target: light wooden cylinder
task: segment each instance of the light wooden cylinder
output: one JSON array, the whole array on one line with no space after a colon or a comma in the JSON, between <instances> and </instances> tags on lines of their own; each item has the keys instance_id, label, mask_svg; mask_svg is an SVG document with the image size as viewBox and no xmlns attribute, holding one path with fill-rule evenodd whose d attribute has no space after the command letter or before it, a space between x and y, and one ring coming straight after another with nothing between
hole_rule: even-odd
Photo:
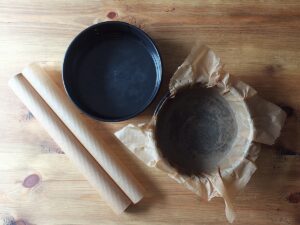
<instances>
[{"instance_id":1,"label":"light wooden cylinder","mask_svg":"<svg viewBox=\"0 0 300 225\"><path fill-rule=\"evenodd\" d=\"M100 194L101 196L113 210L115 213L120 214L132 203L117 185L99 165L96 161L70 131L32 87L24 77L20 74L12 78L9 83L10 86L15 93L47 131L49 134L57 143L75 165Z\"/></svg>"},{"instance_id":2,"label":"light wooden cylinder","mask_svg":"<svg viewBox=\"0 0 300 225\"><path fill-rule=\"evenodd\" d=\"M144 190L141 185L125 166L117 158L113 152L108 149L104 148L99 139L91 129L85 124L80 112L63 91L55 84L44 70L38 64L31 64L23 70L23 74L28 81L56 114L97 161L101 166L111 177L129 198L134 203L139 202L143 197Z\"/></svg>"}]
</instances>

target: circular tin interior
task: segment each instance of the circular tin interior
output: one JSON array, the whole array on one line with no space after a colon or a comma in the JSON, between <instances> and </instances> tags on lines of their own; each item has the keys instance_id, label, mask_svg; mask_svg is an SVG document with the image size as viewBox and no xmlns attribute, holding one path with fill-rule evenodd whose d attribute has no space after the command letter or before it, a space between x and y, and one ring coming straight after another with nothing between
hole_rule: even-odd
<instances>
[{"instance_id":1,"label":"circular tin interior","mask_svg":"<svg viewBox=\"0 0 300 225\"><path fill-rule=\"evenodd\" d=\"M157 113L157 118L155 130L155 136L156 144L162 155L168 162L182 174L191 175L198 175L202 173L208 173L217 169L219 163L228 153L237 135L237 126L234 114L229 104L215 88L205 88L198 85L191 86L193 87L184 88L178 91L175 96L170 97L166 97Z\"/></svg>"},{"instance_id":2,"label":"circular tin interior","mask_svg":"<svg viewBox=\"0 0 300 225\"><path fill-rule=\"evenodd\" d=\"M73 102L85 113L97 119L105 121L121 121L135 116L144 110L152 101L156 95L160 86L162 73L162 67L161 58L155 45L149 36L141 30L134 26L123 22L104 22L92 26L81 32L71 43L65 55L63 67L63 80L66 91Z\"/></svg>"}]
</instances>

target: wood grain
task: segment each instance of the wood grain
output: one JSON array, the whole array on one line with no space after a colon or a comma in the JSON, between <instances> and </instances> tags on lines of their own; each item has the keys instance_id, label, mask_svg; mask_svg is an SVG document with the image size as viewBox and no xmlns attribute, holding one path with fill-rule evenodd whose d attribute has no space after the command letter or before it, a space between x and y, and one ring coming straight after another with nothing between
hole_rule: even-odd
<instances>
[{"instance_id":1,"label":"wood grain","mask_svg":"<svg viewBox=\"0 0 300 225\"><path fill-rule=\"evenodd\" d=\"M264 146L257 163L258 170L244 191L238 194L234 202L237 218L235 224L278 225L300 224L300 132L300 63L300 4L299 0L231 1L212 0L208 1L92 1L75 0L71 1L56 0L52 1L32 0L0 0L0 130L0 216L2 224L52 225L75 224L228 224L224 215L224 202L220 199L215 199L208 203L202 201L187 190L160 172L146 167L126 151L111 133L129 122L113 123L113 124L97 122L86 118L86 120L129 167L147 188L147 195L144 200L120 217L115 216L57 146L7 86L8 79L21 71L24 66L33 61L62 61L65 50L72 39L79 31L94 23L109 20L127 21L140 27L150 34L158 44L164 61L164 82L158 97L149 109L140 116L128 122L144 121L148 119L159 99L164 94L170 76L181 63L195 42L200 41L209 45L221 56L227 71L237 76L257 89L261 96L282 106L289 114L288 120L279 141L272 147ZM38 179L29 178L34 186L29 188L24 187L24 179L33 174L37 175Z\"/></svg>"}]
</instances>

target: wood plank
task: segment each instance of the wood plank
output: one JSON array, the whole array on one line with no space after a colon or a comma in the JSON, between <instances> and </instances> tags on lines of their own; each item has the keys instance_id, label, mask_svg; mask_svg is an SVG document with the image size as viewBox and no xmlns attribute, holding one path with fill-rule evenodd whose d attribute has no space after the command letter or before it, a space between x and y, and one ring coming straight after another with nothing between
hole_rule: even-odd
<instances>
[{"instance_id":1,"label":"wood plank","mask_svg":"<svg viewBox=\"0 0 300 225\"><path fill-rule=\"evenodd\" d=\"M224 205L222 199L214 199L208 203L201 200L159 171L148 168L129 153L113 138L112 133L129 122L140 122L149 119L160 97L165 93L169 78L186 56L196 41L204 42L214 49L221 57L228 71L256 88L262 97L281 105L290 114L278 143L272 147L264 146L257 162L258 170L246 188L236 196L234 203L237 214L236 224L280 225L293 224L300 224L300 145L299 134L300 90L298 86L300 82L300 2L296 0L255 0L234 2L217 0L203 1L135 1L84 1L80 0L68 1L56 0L52 1L32 0L27 1L17 0L0 0L0 125L0 224L44 224L58 225L67 224L222 224L227 224L224 213ZM146 186L147 194L144 200L119 217L115 216L93 189L66 157L29 112L7 87L7 81L13 75L20 72L25 65L33 61L49 62L62 61L65 50L74 36L84 28L94 23L108 20L116 20L127 21L140 27L150 34L156 41L164 59L164 80L159 95L149 109L140 116L129 121L113 124L97 122L87 118L85 119L128 165L135 174ZM35 173L40 181L32 188L24 188L24 179ZM53 76L59 78L57 71Z\"/></svg>"}]
</instances>

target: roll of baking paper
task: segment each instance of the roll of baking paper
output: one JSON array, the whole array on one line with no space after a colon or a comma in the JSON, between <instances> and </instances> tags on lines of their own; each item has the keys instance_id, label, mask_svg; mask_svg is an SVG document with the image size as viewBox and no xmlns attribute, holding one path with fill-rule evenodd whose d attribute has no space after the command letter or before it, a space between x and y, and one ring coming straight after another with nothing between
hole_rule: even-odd
<instances>
[{"instance_id":1,"label":"roll of baking paper","mask_svg":"<svg viewBox=\"0 0 300 225\"><path fill-rule=\"evenodd\" d=\"M115 213L120 214L132 203L129 199L111 178L100 166L96 161L63 123L46 103L38 94L24 77L21 73L12 78L9 82L10 87L36 118L42 125L53 139L60 147L91 184L99 192L101 196L113 210Z\"/></svg>"},{"instance_id":2,"label":"roll of baking paper","mask_svg":"<svg viewBox=\"0 0 300 225\"><path fill-rule=\"evenodd\" d=\"M103 145L99 139L87 125L84 121L80 112L63 91L56 85L45 71L37 64L31 64L23 70L23 74L28 81L56 114L97 161L101 166L111 177L129 198L134 203L139 202L143 197L143 193L144 191L141 185L125 166L117 158L113 152L103 146Z\"/></svg>"}]
</instances>

